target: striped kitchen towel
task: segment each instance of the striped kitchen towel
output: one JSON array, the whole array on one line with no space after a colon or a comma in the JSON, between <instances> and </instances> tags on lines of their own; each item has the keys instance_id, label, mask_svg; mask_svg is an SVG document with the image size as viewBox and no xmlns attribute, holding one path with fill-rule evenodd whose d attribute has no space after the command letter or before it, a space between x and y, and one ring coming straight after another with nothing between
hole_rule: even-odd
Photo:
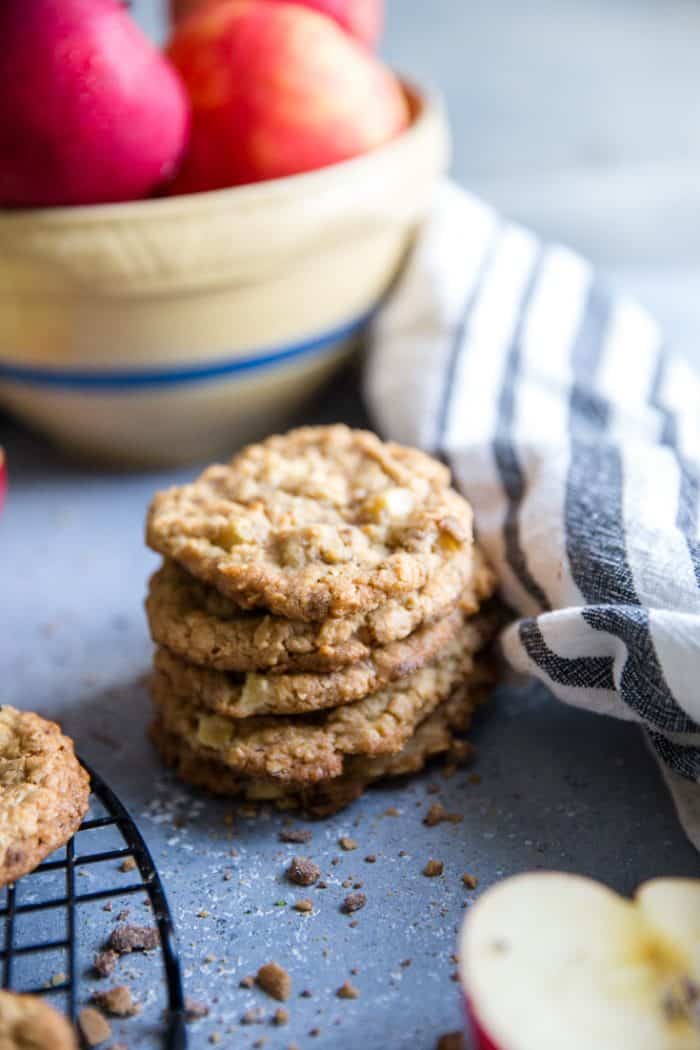
<instances>
[{"instance_id":1,"label":"striped kitchen towel","mask_svg":"<svg viewBox=\"0 0 700 1050\"><path fill-rule=\"evenodd\" d=\"M444 186L406 268L375 323L366 376L366 395L376 427L386 436L442 454L474 507L479 536L501 579L503 596L519 617L503 634L504 653L515 669L537 676L564 702L643 724L669 784L689 838L700 847L700 379L687 364L667 351L654 320L635 302L612 295L584 259L562 246L541 244L528 230L502 221L491 209L452 185Z\"/></svg>"}]
</instances>

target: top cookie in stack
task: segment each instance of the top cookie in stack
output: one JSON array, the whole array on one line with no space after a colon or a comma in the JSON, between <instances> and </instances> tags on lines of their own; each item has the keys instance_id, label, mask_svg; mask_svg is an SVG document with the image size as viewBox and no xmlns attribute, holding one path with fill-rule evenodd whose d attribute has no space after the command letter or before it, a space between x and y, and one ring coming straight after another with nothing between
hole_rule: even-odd
<instances>
[{"instance_id":1,"label":"top cookie in stack","mask_svg":"<svg viewBox=\"0 0 700 1050\"><path fill-rule=\"evenodd\" d=\"M163 753L185 778L222 792L313 804L323 797L339 804L377 776L419 766L431 753L448 748L455 723L465 724L486 679L472 657L488 638L489 624L477 609L493 588L493 579L473 541L471 508L450 486L449 470L426 454L339 425L302 428L248 447L227 464L211 466L193 483L157 494L148 513L147 540L166 560L150 582L146 613L157 646L153 691L156 713L152 736Z\"/></svg>"}]
</instances>

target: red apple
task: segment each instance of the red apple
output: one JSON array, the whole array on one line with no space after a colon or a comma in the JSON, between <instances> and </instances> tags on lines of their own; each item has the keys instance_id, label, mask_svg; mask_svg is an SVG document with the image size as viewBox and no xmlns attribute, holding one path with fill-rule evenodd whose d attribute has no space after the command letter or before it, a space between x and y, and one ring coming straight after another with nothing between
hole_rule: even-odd
<instances>
[{"instance_id":1,"label":"red apple","mask_svg":"<svg viewBox=\"0 0 700 1050\"><path fill-rule=\"evenodd\" d=\"M185 82L192 108L192 134L182 167L173 185L173 192L183 193L213 189L285 176L320 168L367 151L394 137L409 123L408 104L397 78L365 49L327 18L299 5L268 0L226 0L194 15L179 26L167 51Z\"/></svg>"},{"instance_id":2,"label":"red apple","mask_svg":"<svg viewBox=\"0 0 700 1050\"><path fill-rule=\"evenodd\" d=\"M591 879L564 874L538 873L509 878L488 891L469 912L460 939L460 972L476 1050L695 1050L700 1047L700 879L658 879L642 885L631 902Z\"/></svg>"},{"instance_id":3,"label":"red apple","mask_svg":"<svg viewBox=\"0 0 700 1050\"><path fill-rule=\"evenodd\" d=\"M4 452L0 446L0 511L1 513L4 505L7 487L7 473Z\"/></svg>"},{"instance_id":4,"label":"red apple","mask_svg":"<svg viewBox=\"0 0 700 1050\"><path fill-rule=\"evenodd\" d=\"M118 0L0 0L0 205L25 207L82 204L128 200L148 195L173 174L185 145L188 122L188 101L177 74L145 37Z\"/></svg>"},{"instance_id":5,"label":"red apple","mask_svg":"<svg viewBox=\"0 0 700 1050\"><path fill-rule=\"evenodd\" d=\"M381 34L384 20L384 0L275 0L275 2L296 2L316 10L331 17L344 29L370 47L375 47ZM190 14L206 5L223 2L221 0L171 0L171 16L175 25Z\"/></svg>"}]
</instances>

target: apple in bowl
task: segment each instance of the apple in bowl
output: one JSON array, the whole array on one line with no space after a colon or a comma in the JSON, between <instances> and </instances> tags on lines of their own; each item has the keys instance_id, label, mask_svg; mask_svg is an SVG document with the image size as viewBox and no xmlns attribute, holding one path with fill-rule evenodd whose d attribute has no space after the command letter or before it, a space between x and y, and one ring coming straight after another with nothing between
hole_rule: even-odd
<instances>
[{"instance_id":1,"label":"apple in bowl","mask_svg":"<svg viewBox=\"0 0 700 1050\"><path fill-rule=\"evenodd\" d=\"M560 873L533 873L510 878L489 889L468 914L459 940L460 974L475 1050L698 1050L700 1046L700 880L665 878L642 884L630 901L591 879Z\"/></svg>"},{"instance_id":2,"label":"apple in bowl","mask_svg":"<svg viewBox=\"0 0 700 1050\"><path fill-rule=\"evenodd\" d=\"M384 18L384 0L273 0L273 2L296 2L313 9L332 18L345 30L369 47L375 47L381 34ZM171 0L171 17L174 25L201 8L222 2L222 0Z\"/></svg>"},{"instance_id":3,"label":"apple in bowl","mask_svg":"<svg viewBox=\"0 0 700 1050\"><path fill-rule=\"evenodd\" d=\"M223 0L200 10L179 24L166 52L186 87L192 112L190 142L170 191L177 194L214 190L309 172L367 153L397 137L410 124L410 107L403 88L394 73L330 19L303 5L269 0Z\"/></svg>"}]
</instances>

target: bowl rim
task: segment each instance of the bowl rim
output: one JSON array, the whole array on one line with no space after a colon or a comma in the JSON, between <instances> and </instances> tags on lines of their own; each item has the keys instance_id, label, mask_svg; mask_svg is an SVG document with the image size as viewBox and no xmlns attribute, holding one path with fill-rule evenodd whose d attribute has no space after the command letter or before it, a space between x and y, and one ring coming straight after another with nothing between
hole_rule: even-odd
<instances>
[{"instance_id":1,"label":"bowl rim","mask_svg":"<svg viewBox=\"0 0 700 1050\"><path fill-rule=\"evenodd\" d=\"M41 224L74 225L110 222L129 222L209 210L212 203L239 205L245 208L260 201L280 199L293 195L318 192L334 175L352 179L358 170L391 156L424 133L431 123L444 117L445 108L442 94L434 85L421 86L412 79L396 73L414 113L408 126L388 142L356 156L309 171L247 184L199 192L118 202L15 209L0 207L0 226L32 224L39 220Z\"/></svg>"}]
</instances>

